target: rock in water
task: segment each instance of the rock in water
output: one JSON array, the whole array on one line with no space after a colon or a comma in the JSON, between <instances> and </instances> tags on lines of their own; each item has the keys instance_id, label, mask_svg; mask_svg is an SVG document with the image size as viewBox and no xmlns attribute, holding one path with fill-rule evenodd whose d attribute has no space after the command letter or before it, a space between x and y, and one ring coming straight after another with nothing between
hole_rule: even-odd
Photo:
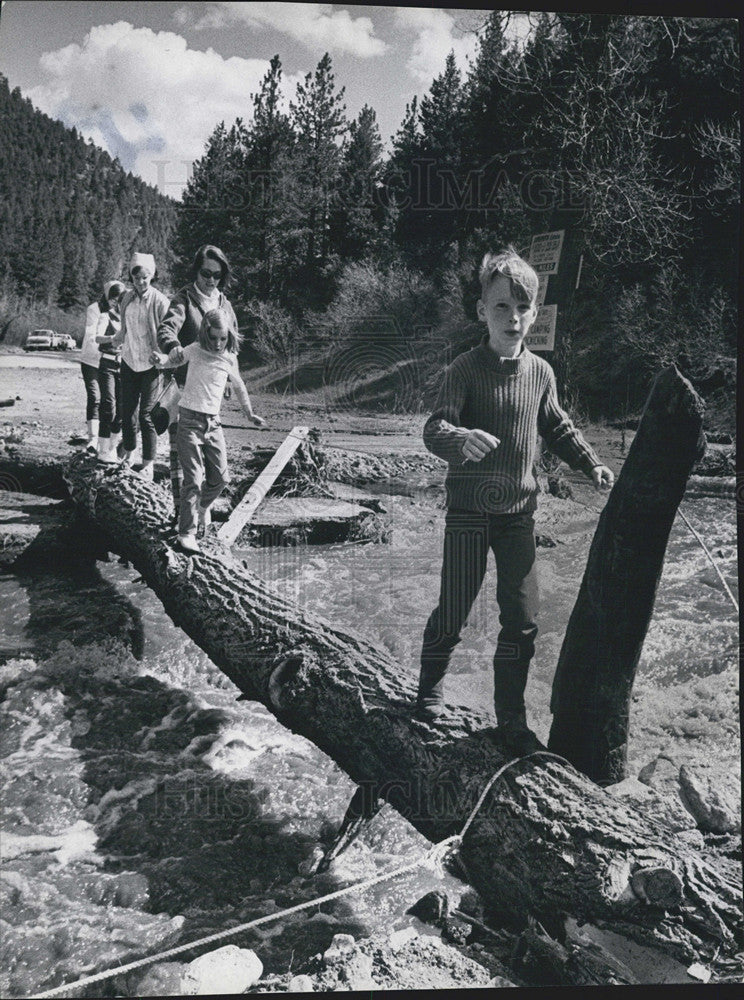
<instances>
[{"instance_id":1,"label":"rock in water","mask_svg":"<svg viewBox=\"0 0 744 1000\"><path fill-rule=\"evenodd\" d=\"M181 992L185 995L205 995L236 994L243 993L262 976L263 966L259 958L252 950L240 948L234 945L227 945L214 951L203 955L189 963L181 979Z\"/></svg>"},{"instance_id":2,"label":"rock in water","mask_svg":"<svg viewBox=\"0 0 744 1000\"><path fill-rule=\"evenodd\" d=\"M449 901L447 895L435 890L426 894L414 903L407 912L422 921L439 927L449 914Z\"/></svg>"},{"instance_id":3,"label":"rock in water","mask_svg":"<svg viewBox=\"0 0 744 1000\"><path fill-rule=\"evenodd\" d=\"M354 937L348 934L340 933L334 935L330 945L323 955L323 959L327 965L333 964L340 961L350 954L355 950L356 944Z\"/></svg>"}]
</instances>

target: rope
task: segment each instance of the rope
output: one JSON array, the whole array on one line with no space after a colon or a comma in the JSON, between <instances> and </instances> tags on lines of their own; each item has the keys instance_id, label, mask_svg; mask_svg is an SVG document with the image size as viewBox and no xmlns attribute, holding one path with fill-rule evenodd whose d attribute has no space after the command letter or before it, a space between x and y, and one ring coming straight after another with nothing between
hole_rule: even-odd
<instances>
[{"instance_id":1,"label":"rope","mask_svg":"<svg viewBox=\"0 0 744 1000\"><path fill-rule=\"evenodd\" d=\"M319 905L359 890L370 888L379 883L409 873L422 866L441 871L443 859L453 847L459 847L465 834L481 807L486 796L496 781L508 768L521 761L539 755L546 756L567 764L565 759L547 751L534 751L522 757L513 759L501 767L489 780L459 834L451 836L432 846L424 856L409 864L348 886L325 895L288 908L174 947L164 951L94 975L29 996L38 1000L61 996L73 989L80 989L113 977L125 974L207 944L242 933L256 927Z\"/></svg>"},{"instance_id":2,"label":"rope","mask_svg":"<svg viewBox=\"0 0 744 1000\"><path fill-rule=\"evenodd\" d=\"M699 543L718 576L723 586L737 613L739 612L739 605L729 587L719 568L701 537L692 525L680 507L678 512L686 525Z\"/></svg>"}]
</instances>

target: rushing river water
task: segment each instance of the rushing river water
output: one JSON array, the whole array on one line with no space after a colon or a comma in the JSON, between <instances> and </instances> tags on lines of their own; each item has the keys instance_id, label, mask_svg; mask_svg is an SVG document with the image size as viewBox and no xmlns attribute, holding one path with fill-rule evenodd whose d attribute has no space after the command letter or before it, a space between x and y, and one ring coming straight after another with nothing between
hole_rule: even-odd
<instances>
[{"instance_id":1,"label":"rushing river water","mask_svg":"<svg viewBox=\"0 0 744 1000\"><path fill-rule=\"evenodd\" d=\"M326 876L308 876L303 869L319 843L328 843L354 791L354 784L312 744L282 728L262 706L235 700L239 692L165 614L158 600L132 569L115 560L73 570L44 568L0 577L3 720L0 744L5 773L0 994L7 996L38 990L306 901L424 854L428 843L388 806ZM437 596L443 512L423 497L387 497L393 531L390 543L263 549L243 553L256 573L311 612L382 642L413 676L423 624ZM676 521L636 684L646 701L638 721L665 738L701 736L685 730L684 683L706 684L735 659L736 618L715 574L693 536ZM326 947L335 932L364 936L396 925L416 898L442 883L424 869L229 939L257 951L267 972L283 972ZM541 630L527 697L537 734L547 737L550 680L596 522L596 512L579 508L579 516L557 533L558 545L539 549L542 597ZM454 659L447 698L483 710L490 702L490 662L496 635L495 578L489 575ZM730 587L736 587L736 532L733 500L686 500L685 510L726 572ZM732 714L711 686L712 711Z\"/></svg>"}]
</instances>

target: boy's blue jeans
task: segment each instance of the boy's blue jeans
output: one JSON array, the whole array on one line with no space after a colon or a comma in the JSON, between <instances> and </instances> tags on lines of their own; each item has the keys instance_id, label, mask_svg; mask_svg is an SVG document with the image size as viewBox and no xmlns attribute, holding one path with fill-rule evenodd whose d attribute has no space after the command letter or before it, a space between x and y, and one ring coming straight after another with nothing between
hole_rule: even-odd
<instances>
[{"instance_id":1,"label":"boy's blue jeans","mask_svg":"<svg viewBox=\"0 0 744 1000\"><path fill-rule=\"evenodd\" d=\"M441 701L445 676L453 650L460 640L460 634L482 585L486 573L489 548L494 553L497 572L497 598L501 628L494 657L494 706L499 723L524 712L524 694L529 666L534 650L537 627L538 593L535 555L534 516L530 513L506 514L490 514L452 508L447 512L439 603L430 616L424 630L419 685L419 701Z\"/></svg>"}]
</instances>

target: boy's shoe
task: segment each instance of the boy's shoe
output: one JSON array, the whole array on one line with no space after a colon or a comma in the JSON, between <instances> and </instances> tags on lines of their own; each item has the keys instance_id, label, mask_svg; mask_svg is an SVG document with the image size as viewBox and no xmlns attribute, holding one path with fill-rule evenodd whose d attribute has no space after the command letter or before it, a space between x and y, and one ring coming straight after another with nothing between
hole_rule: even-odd
<instances>
[{"instance_id":1,"label":"boy's shoe","mask_svg":"<svg viewBox=\"0 0 744 1000\"><path fill-rule=\"evenodd\" d=\"M433 695L424 697L419 696L416 701L414 713L414 717L420 721L430 722L435 720L441 716L444 711L444 704L442 696Z\"/></svg>"},{"instance_id":2,"label":"boy's shoe","mask_svg":"<svg viewBox=\"0 0 744 1000\"><path fill-rule=\"evenodd\" d=\"M138 475L144 480L149 482L153 482L154 478L154 467L153 463L148 463L143 465L138 472Z\"/></svg>"},{"instance_id":3,"label":"boy's shoe","mask_svg":"<svg viewBox=\"0 0 744 1000\"><path fill-rule=\"evenodd\" d=\"M496 738L501 747L511 755L515 757L522 757L534 752L547 749L538 739L532 730L527 727L525 714L523 711L512 715L500 715L495 733Z\"/></svg>"},{"instance_id":4,"label":"boy's shoe","mask_svg":"<svg viewBox=\"0 0 744 1000\"><path fill-rule=\"evenodd\" d=\"M188 553L196 553L200 552L200 547L194 534L179 534L177 538L177 543L182 550Z\"/></svg>"},{"instance_id":5,"label":"boy's shoe","mask_svg":"<svg viewBox=\"0 0 744 1000\"><path fill-rule=\"evenodd\" d=\"M121 464L129 468L131 468L134 462L134 450L130 451L123 449L121 453L117 452L117 453L121 459Z\"/></svg>"}]
</instances>

